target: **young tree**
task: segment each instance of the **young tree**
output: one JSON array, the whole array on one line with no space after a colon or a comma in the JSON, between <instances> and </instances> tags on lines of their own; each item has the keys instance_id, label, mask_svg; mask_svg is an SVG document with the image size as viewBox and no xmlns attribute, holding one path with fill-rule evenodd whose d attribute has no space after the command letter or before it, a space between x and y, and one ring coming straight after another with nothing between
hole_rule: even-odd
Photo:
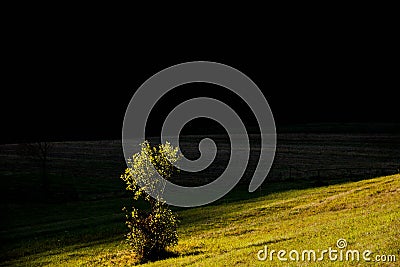
<instances>
[{"instance_id":1,"label":"young tree","mask_svg":"<svg viewBox=\"0 0 400 267\"><path fill-rule=\"evenodd\" d=\"M49 188L49 181L47 172L48 158L53 146L51 143L47 142L38 142L34 143L23 143L19 145L19 152L22 156L30 158L36 161L40 164L41 174L41 181L43 189L46 193L48 192Z\"/></svg>"},{"instance_id":2,"label":"young tree","mask_svg":"<svg viewBox=\"0 0 400 267\"><path fill-rule=\"evenodd\" d=\"M150 146L149 142L146 141L141 144L141 151L135 154L128 162L128 167L120 177L127 185L126 190L131 191L133 195L134 204L129 212L124 206L126 214L126 223L130 232L126 235L128 243L132 246L138 257L143 261L160 257L164 253L167 246L176 245L178 240L177 229L177 225L178 221L176 217L162 198L163 189L165 186L165 180L159 179L157 173L167 180L178 170L172 165L179 160L181 156L178 152L178 148L174 148L169 142L153 147ZM143 201L148 204L149 208L143 208ZM152 192L153 197L148 194ZM142 202L142 208L139 206Z\"/></svg>"}]
</instances>

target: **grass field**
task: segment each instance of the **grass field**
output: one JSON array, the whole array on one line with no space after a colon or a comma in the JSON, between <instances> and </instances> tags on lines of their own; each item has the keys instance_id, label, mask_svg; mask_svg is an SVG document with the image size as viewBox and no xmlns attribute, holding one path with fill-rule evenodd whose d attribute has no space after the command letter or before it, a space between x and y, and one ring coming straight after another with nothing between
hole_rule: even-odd
<instances>
[{"instance_id":1,"label":"grass field","mask_svg":"<svg viewBox=\"0 0 400 267\"><path fill-rule=\"evenodd\" d=\"M374 254L396 255L397 263L386 263L382 266L398 266L400 258L400 174L383 176L400 172L400 135L392 133L310 134L289 133L278 135L277 151L272 171L260 189L251 194L247 193L247 183L241 184L225 197L211 205L190 209L175 209L181 220L178 246L170 249L170 258L147 264L158 266L227 266L231 265L248 266L288 266L276 258L276 253L273 260L257 261L257 252L267 245L269 250L320 250L336 247L336 241L340 238L347 239L348 249L372 250ZM43 198L40 186L39 169L35 163L18 154L17 145L0 145L0 228L0 266L91 266L112 265L128 266L138 262L124 241L126 230L122 207L130 205L129 197L124 191L124 184L118 178L125 167L120 141L99 141L54 142L48 165L51 199ZM291 266L341 266L349 264L363 266L370 264L366 262L329 262L326 257L324 262L289 262ZM224 158L219 158L212 169L196 178L210 180L210 176L220 171ZM191 145L196 138L189 136L185 141L190 153L196 155L197 147ZM249 169L254 168L255 162L251 159ZM227 155L223 145L222 155Z\"/></svg>"},{"instance_id":2,"label":"grass field","mask_svg":"<svg viewBox=\"0 0 400 267\"><path fill-rule=\"evenodd\" d=\"M400 254L400 174L372 179L313 188L290 190L282 190L282 185L271 183L270 193L259 197L242 200L237 199L244 192L236 192L217 204L191 209L177 210L181 223L179 230L180 240L178 246L171 248L171 258L146 264L146 266L266 266L287 266L287 263L279 261L275 256L272 260L258 261L257 252L267 246L269 250L296 250L300 253L304 250L321 250L336 247L336 241L341 238L347 239L347 249L363 251L372 250L371 259L377 255L395 255L397 262L385 263L385 266L398 266ZM22 215L30 221L34 218L38 220L31 224L13 225L3 236L2 265L39 266L43 265L96 266L125 266L136 263L136 260L123 240L124 227L122 214L119 210L125 199L114 200L107 200L61 205L61 210L55 205L44 214L36 214L40 207L32 209L26 206L26 213ZM290 262L302 266L332 266L355 265L366 266L377 262L368 263L361 258L359 262L329 261L327 254L325 260L320 262L308 261Z\"/></svg>"}]
</instances>

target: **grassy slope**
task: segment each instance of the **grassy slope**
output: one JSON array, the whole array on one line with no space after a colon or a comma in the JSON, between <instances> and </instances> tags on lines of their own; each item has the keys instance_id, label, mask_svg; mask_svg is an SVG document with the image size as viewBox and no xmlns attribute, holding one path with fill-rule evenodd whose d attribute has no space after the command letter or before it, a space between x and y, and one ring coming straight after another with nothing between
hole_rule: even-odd
<instances>
[{"instance_id":1,"label":"grassy slope","mask_svg":"<svg viewBox=\"0 0 400 267\"><path fill-rule=\"evenodd\" d=\"M308 189L285 191L247 200L178 211L181 220L179 245L171 249L180 256L146 264L146 266L229 266L233 265L248 266L288 266L278 260L261 262L257 261L256 253L266 245L270 249L281 250L327 249L329 247L335 248L337 239L346 238L348 245L348 249L371 250L376 254L396 254L398 264L400 260L400 175L392 175L368 180ZM70 224L88 225L87 229L81 229L73 234L67 233L55 236L50 233L45 242L32 240L27 243L23 249L17 244L6 252L19 258L2 263L13 265L87 265L120 265L124 266L136 263L119 234L125 231L117 211L99 202L97 207L105 210L103 221L94 227L90 223L90 214L86 215L88 221L81 222L71 219ZM351 263L326 261L317 263L302 262L298 264L314 266L342 266ZM85 235L98 235L97 239L85 242ZM61 230L54 224L50 224L45 229ZM359 261L360 266L368 265L363 261ZM80 207L83 213L86 208Z\"/></svg>"}]
</instances>

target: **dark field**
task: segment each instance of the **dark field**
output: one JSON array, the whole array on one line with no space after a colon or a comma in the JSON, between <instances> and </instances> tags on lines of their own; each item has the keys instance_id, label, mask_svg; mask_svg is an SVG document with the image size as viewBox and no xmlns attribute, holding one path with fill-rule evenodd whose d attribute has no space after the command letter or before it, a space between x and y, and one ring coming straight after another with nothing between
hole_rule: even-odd
<instances>
[{"instance_id":1,"label":"dark field","mask_svg":"<svg viewBox=\"0 0 400 267\"><path fill-rule=\"evenodd\" d=\"M279 134L276 153L272 169L268 176L267 180L305 179L320 176L327 179L342 177L369 176L396 173L400 167L400 134L329 134L325 133L317 134L308 134L288 133ZM81 200L104 198L123 194L123 184L117 179L126 166L124 160L120 140L105 140L103 141L88 141L54 142L50 153L47 167L50 179L50 185L59 198L73 198ZM1 152L0 156L1 160L0 168L2 195L7 200L35 199L38 191L32 190L39 187L40 164L18 153L18 145L9 144L0 146ZM218 177L218 173L223 171L229 158L229 144L223 136L212 136L219 145L218 156L209 169L198 175L181 175L178 182L184 182L188 184L204 183ZM181 145L185 154L189 157L198 157L198 136L185 136ZM257 163L258 154L256 148L251 154L247 172L244 177L249 179Z\"/></svg>"}]
</instances>

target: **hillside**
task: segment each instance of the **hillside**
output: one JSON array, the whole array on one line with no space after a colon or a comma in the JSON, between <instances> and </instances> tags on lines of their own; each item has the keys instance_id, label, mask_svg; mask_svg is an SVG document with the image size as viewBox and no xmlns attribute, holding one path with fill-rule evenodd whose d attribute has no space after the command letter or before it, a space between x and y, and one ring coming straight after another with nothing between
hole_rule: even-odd
<instances>
[{"instance_id":1,"label":"hillside","mask_svg":"<svg viewBox=\"0 0 400 267\"><path fill-rule=\"evenodd\" d=\"M143 266L288 266L286 264L306 266L336 266L376 264L376 256L391 262L383 266L397 266L400 259L400 174L371 179L313 188L281 191L246 200L221 202L215 205L178 211L181 222L179 230L180 238L179 245L171 249L171 258L160 261L149 263ZM124 241L122 235L125 231L121 215L116 208L120 207L121 201L85 203L94 212L69 217L68 221L49 223L49 218L44 219L45 223L30 227L14 225L14 229L9 229L4 237L10 239L19 236L26 241L21 244L15 243L9 246L2 256L3 265L48 265L87 266L116 265L124 266L136 263ZM330 249L338 249L337 257L342 250L343 261L329 259L328 253L323 254L325 260L319 261L322 251ZM354 250L359 251L360 261L345 261L346 253L350 249L349 259ZM256 254L267 246L268 256L265 261L259 261ZM307 260L307 251L302 262L302 254L304 250L316 252L316 260ZM295 249L299 254L299 261L291 261L288 253ZM346 239L347 247L339 250L336 242L340 239ZM289 262L281 261L276 257L279 250L287 252L283 256ZM362 257L362 253L369 249L371 262L366 262ZM79 209L73 205L63 212L78 214ZM40 233L34 240L30 239L32 232ZM71 230L79 226L80 230L73 234ZM269 257L272 250L276 251L271 261ZM96 210L103 210L104 214L100 216ZM40 234L46 241L41 241ZM264 250L259 255L264 256ZM290 255L295 258L294 252Z\"/></svg>"}]
</instances>

